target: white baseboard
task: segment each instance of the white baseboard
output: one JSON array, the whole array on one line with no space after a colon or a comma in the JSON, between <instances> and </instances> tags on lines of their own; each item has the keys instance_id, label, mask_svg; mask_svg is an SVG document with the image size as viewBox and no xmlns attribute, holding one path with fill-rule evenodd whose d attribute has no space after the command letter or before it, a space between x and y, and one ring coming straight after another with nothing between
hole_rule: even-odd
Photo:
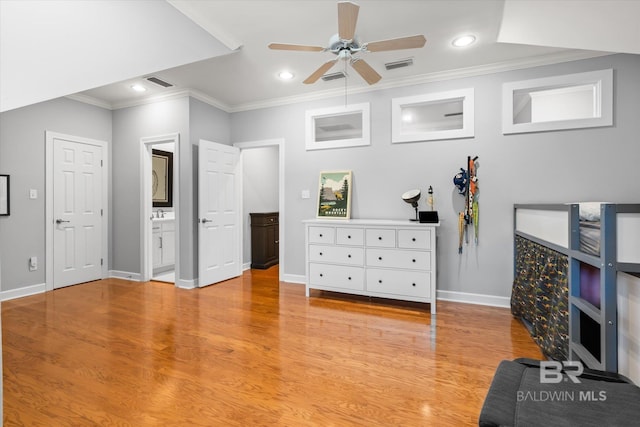
<instances>
[{"instance_id":1,"label":"white baseboard","mask_svg":"<svg viewBox=\"0 0 640 427\"><path fill-rule=\"evenodd\" d=\"M284 274L282 276L284 282L291 283L302 284L306 284L306 276L304 275Z\"/></svg>"},{"instance_id":2,"label":"white baseboard","mask_svg":"<svg viewBox=\"0 0 640 427\"><path fill-rule=\"evenodd\" d=\"M141 274L114 270L110 270L109 273L109 277L112 278L118 278L132 281L136 281L140 282L141 280Z\"/></svg>"},{"instance_id":3,"label":"white baseboard","mask_svg":"<svg viewBox=\"0 0 640 427\"><path fill-rule=\"evenodd\" d=\"M198 287L198 283L197 279L193 279L187 280L183 279L179 279L176 283L177 287L183 289L194 289Z\"/></svg>"},{"instance_id":4,"label":"white baseboard","mask_svg":"<svg viewBox=\"0 0 640 427\"><path fill-rule=\"evenodd\" d=\"M246 263L242 264L242 271L245 271L251 269L251 262Z\"/></svg>"},{"instance_id":5,"label":"white baseboard","mask_svg":"<svg viewBox=\"0 0 640 427\"><path fill-rule=\"evenodd\" d=\"M506 308L510 307L510 297L504 297L480 294L461 292L441 290L437 290L437 300L449 301L454 302L473 304Z\"/></svg>"},{"instance_id":6,"label":"white baseboard","mask_svg":"<svg viewBox=\"0 0 640 427\"><path fill-rule=\"evenodd\" d=\"M43 282L42 284L32 285L10 290L2 291L0 293L0 301L4 301L42 293L46 292L46 286Z\"/></svg>"}]
</instances>

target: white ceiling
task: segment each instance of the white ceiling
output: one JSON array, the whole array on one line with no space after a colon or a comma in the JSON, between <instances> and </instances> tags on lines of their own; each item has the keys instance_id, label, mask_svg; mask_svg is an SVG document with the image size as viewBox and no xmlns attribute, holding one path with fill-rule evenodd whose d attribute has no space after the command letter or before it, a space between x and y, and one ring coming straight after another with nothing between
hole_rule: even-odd
<instances>
[{"instance_id":1,"label":"white ceiling","mask_svg":"<svg viewBox=\"0 0 640 427\"><path fill-rule=\"evenodd\" d=\"M83 82L84 87L66 85L47 76L47 83L58 88L56 96L72 94L75 87L76 97L110 108L117 108L144 102L151 98L171 96L186 91L227 111L234 111L344 93L345 80L305 85L301 82L324 62L332 58L332 53L276 51L267 49L269 42L278 42L326 46L330 36L337 32L337 0L169 0L169 4L156 1L84 1L85 8L75 7L79 3L56 0L33 2L23 2L56 9L73 4L74 10L65 10L76 22L87 21L80 34L71 27L48 48L64 62L72 54L74 64L60 80L80 81L83 76L97 74L96 66L118 72L99 73L102 81ZM456 76L556 62L602 54L588 49L612 52L640 53L640 28L633 18L640 15L640 1L595 0L591 1L565 0L548 1L502 0L355 0L361 6L356 33L362 42L424 34L428 41L424 48L387 52L365 53L363 58L383 76L381 81L370 88L355 71L348 70L347 89L350 93ZM90 5L126 4L136 4L136 17L92 11ZM29 41L38 43L51 37L52 32L39 30L37 19L47 18L34 9L29 22ZM30 52L34 45L13 36L8 39L13 48L32 58L28 65L34 68L38 57ZM451 41L456 35L472 33L479 39L475 45L464 49L452 48ZM0 74L2 89L16 84L23 88L25 76ZM414 66L386 71L383 63L413 57ZM142 80L151 74L173 84L175 88L163 89ZM5 14L6 6L2 12L2 38L6 40L6 21L18 27L21 21ZM150 89L142 95L132 92L129 85L140 80ZM277 79L277 73L285 68L296 74L292 81L284 82ZM96 48L73 52L76 39L81 39ZM3 94L2 111L20 106L21 102L6 102ZM6 43L2 40L2 63L7 63ZM93 27L112 29L109 34L93 32ZM131 68L133 58L147 67ZM123 39L137 41L135 51ZM207 50L201 43L208 41L213 48ZM0 0L0 6L17 1ZM22 64L14 64L16 69L25 68ZM330 71L338 71L343 65L338 65ZM37 101L32 97L23 105ZM110 62L105 64L105 51ZM95 25L98 16L102 25ZM188 57L197 58L189 64Z\"/></svg>"}]
</instances>

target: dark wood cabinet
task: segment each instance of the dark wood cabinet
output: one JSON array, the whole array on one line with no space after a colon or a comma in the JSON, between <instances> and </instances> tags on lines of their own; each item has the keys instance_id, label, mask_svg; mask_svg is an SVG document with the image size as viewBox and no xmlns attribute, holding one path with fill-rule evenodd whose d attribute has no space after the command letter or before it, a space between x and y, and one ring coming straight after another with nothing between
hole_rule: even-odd
<instances>
[{"instance_id":1,"label":"dark wood cabinet","mask_svg":"<svg viewBox=\"0 0 640 427\"><path fill-rule=\"evenodd\" d=\"M251 221L251 268L260 269L265 269L270 267L279 263L279 215L277 211L270 213L250 213Z\"/></svg>"}]
</instances>

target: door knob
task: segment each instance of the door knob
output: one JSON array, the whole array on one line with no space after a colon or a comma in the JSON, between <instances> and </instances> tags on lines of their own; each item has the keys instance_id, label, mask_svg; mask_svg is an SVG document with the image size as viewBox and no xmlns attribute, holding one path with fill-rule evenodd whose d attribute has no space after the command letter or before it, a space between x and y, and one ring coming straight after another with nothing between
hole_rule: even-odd
<instances>
[{"instance_id":1,"label":"door knob","mask_svg":"<svg viewBox=\"0 0 640 427\"><path fill-rule=\"evenodd\" d=\"M71 221L59 219L56 219L56 224L58 224L58 225L62 223L68 223Z\"/></svg>"},{"instance_id":2,"label":"door knob","mask_svg":"<svg viewBox=\"0 0 640 427\"><path fill-rule=\"evenodd\" d=\"M204 224L208 222L213 222L213 220L208 220L210 219L203 218L202 220L201 218L201 223Z\"/></svg>"}]
</instances>

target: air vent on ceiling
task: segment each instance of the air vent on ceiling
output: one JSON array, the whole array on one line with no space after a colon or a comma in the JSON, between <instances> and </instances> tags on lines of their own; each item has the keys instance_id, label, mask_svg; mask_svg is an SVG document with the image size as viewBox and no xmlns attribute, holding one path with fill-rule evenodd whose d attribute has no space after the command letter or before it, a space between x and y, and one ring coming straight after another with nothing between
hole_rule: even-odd
<instances>
[{"instance_id":1,"label":"air vent on ceiling","mask_svg":"<svg viewBox=\"0 0 640 427\"><path fill-rule=\"evenodd\" d=\"M385 67L388 71L389 70L406 67L412 65L413 65L413 61L412 57L407 59L401 60L393 62L385 63Z\"/></svg>"},{"instance_id":2,"label":"air vent on ceiling","mask_svg":"<svg viewBox=\"0 0 640 427\"><path fill-rule=\"evenodd\" d=\"M166 88L174 86L173 84L167 82L160 79L156 77L149 77L145 80L147 80L153 83Z\"/></svg>"},{"instance_id":3,"label":"air vent on ceiling","mask_svg":"<svg viewBox=\"0 0 640 427\"><path fill-rule=\"evenodd\" d=\"M346 76L344 72L341 71L339 72L328 74L326 74L321 77L323 81L329 81L338 79L343 78L347 77Z\"/></svg>"}]
</instances>

